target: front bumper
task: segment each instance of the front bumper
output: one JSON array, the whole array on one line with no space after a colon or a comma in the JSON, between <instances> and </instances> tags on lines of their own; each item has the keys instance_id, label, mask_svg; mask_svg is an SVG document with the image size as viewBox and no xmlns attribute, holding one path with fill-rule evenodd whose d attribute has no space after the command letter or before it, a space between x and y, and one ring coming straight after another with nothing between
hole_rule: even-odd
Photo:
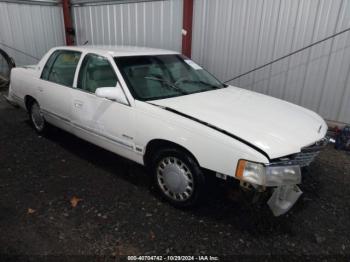
<instances>
[{"instance_id":1,"label":"front bumper","mask_svg":"<svg viewBox=\"0 0 350 262\"><path fill-rule=\"evenodd\" d=\"M268 205L275 216L279 216L284 214L288 212L294 205L302 194L302 192L298 186L296 185L290 185L286 186L282 186L275 188L272 195L268 201L267 202Z\"/></svg>"},{"instance_id":2,"label":"front bumper","mask_svg":"<svg viewBox=\"0 0 350 262\"><path fill-rule=\"evenodd\" d=\"M327 137L310 146L302 148L301 152L288 156L272 160L269 164L265 165L260 164L243 160L240 160L235 177L241 180L241 186L248 188L254 188L259 190L269 188L272 190L272 194L267 203L274 215L277 216L284 214L290 210L302 194L302 192L296 184L301 184L301 168L310 165L321 151L329 142L329 138ZM244 167L239 165L244 162Z\"/></svg>"}]
</instances>

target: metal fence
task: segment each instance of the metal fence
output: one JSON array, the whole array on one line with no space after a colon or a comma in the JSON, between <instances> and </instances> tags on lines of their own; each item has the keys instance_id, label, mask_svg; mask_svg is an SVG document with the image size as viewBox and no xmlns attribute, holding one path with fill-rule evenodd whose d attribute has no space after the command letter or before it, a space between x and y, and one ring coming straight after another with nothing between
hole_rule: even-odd
<instances>
[{"instance_id":1,"label":"metal fence","mask_svg":"<svg viewBox=\"0 0 350 262\"><path fill-rule=\"evenodd\" d=\"M9 55L13 57L17 65L35 64L40 57L52 47L66 44L65 43L64 29L63 20L62 7L58 5L58 1L0 1L0 48L4 49Z\"/></svg>"},{"instance_id":2,"label":"metal fence","mask_svg":"<svg viewBox=\"0 0 350 262\"><path fill-rule=\"evenodd\" d=\"M224 81L247 71L342 30L350 26L350 0L199 0L195 0L194 13L193 59L215 74L220 79ZM231 84L287 100L311 109L319 113L327 119L350 123L350 33L345 33L327 41L236 80Z\"/></svg>"}]
</instances>

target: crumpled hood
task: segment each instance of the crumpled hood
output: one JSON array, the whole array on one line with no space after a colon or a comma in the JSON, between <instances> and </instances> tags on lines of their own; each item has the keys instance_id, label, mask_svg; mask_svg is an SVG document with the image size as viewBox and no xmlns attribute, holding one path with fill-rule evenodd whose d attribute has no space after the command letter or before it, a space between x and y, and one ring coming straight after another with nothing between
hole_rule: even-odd
<instances>
[{"instance_id":1,"label":"crumpled hood","mask_svg":"<svg viewBox=\"0 0 350 262\"><path fill-rule=\"evenodd\" d=\"M153 101L151 103L161 106L170 108L224 130L252 144L267 153L271 159L277 158L299 152L304 147L310 145L323 138L327 131L327 126L324 120L317 114L309 110L282 100L254 92L235 87L231 87L206 92L171 98Z\"/></svg>"}]
</instances>

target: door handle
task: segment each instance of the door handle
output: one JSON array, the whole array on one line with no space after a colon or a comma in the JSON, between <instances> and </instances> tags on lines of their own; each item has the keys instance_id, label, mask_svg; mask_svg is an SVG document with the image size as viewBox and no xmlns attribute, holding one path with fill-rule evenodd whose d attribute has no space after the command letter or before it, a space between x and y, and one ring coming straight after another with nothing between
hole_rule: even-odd
<instances>
[{"instance_id":1,"label":"door handle","mask_svg":"<svg viewBox=\"0 0 350 262\"><path fill-rule=\"evenodd\" d=\"M75 103L75 105L74 103L75 107L80 108L82 107L82 104L80 103Z\"/></svg>"},{"instance_id":2,"label":"door handle","mask_svg":"<svg viewBox=\"0 0 350 262\"><path fill-rule=\"evenodd\" d=\"M77 108L81 108L83 106L83 102L79 101L74 101L74 106Z\"/></svg>"}]
</instances>

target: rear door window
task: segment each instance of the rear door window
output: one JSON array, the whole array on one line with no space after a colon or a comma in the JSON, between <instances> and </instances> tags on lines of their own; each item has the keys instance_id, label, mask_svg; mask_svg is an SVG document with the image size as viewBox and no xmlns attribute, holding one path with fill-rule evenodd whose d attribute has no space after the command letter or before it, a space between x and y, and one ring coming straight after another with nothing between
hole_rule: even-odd
<instances>
[{"instance_id":1,"label":"rear door window","mask_svg":"<svg viewBox=\"0 0 350 262\"><path fill-rule=\"evenodd\" d=\"M82 53L74 51L66 50L59 50L54 53L49 59L46 64L43 70L42 76L41 78L55 83L70 87L72 87L75 73L81 54Z\"/></svg>"}]
</instances>

